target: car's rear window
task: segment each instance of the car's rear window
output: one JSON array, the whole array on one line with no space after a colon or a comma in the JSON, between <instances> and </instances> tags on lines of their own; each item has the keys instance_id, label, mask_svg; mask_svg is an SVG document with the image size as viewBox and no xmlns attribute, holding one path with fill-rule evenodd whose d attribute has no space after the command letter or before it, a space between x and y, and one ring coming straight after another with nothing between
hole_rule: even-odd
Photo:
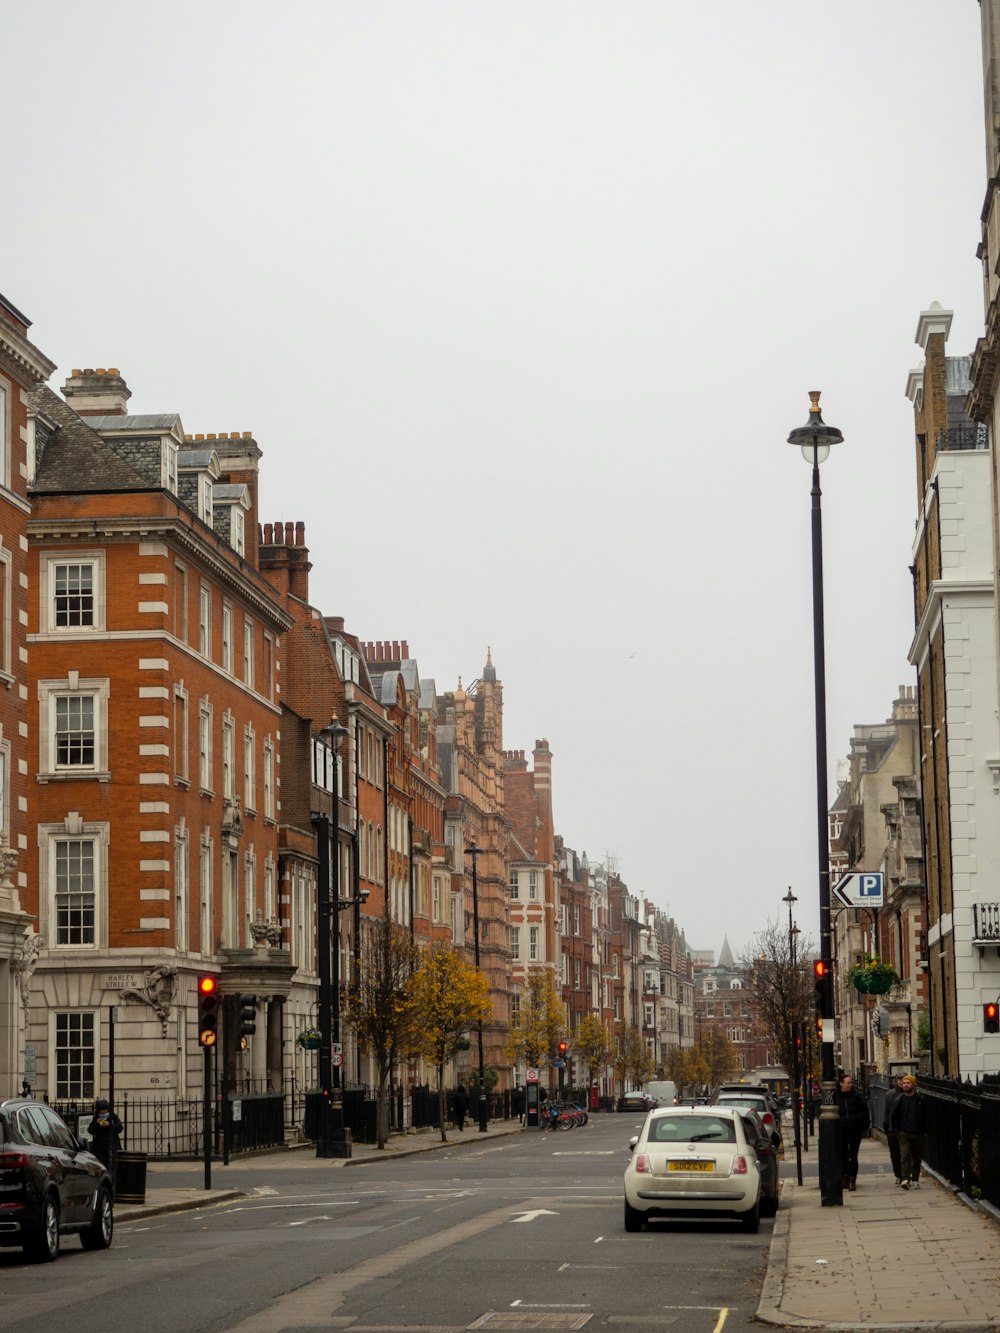
<instances>
[{"instance_id":1,"label":"car's rear window","mask_svg":"<svg viewBox=\"0 0 1000 1333\"><path fill-rule=\"evenodd\" d=\"M708 1141L732 1143L736 1141L733 1118L710 1115L697 1115L680 1117L661 1117L654 1119L649 1131L648 1140L658 1142L675 1142Z\"/></svg>"}]
</instances>

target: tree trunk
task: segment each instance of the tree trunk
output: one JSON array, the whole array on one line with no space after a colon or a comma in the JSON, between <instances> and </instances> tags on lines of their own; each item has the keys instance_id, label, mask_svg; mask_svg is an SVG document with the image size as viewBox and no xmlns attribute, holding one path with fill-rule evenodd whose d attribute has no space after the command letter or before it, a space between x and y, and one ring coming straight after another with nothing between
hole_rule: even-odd
<instances>
[{"instance_id":1,"label":"tree trunk","mask_svg":"<svg viewBox=\"0 0 1000 1333\"><path fill-rule=\"evenodd\" d=\"M389 1109L386 1089L387 1073L380 1070L377 1105L377 1147L380 1151L385 1149L388 1137L388 1131Z\"/></svg>"},{"instance_id":2,"label":"tree trunk","mask_svg":"<svg viewBox=\"0 0 1000 1333\"><path fill-rule=\"evenodd\" d=\"M439 1086L438 1090L439 1096L439 1116L441 1139L442 1142L447 1142L446 1127L446 1114L444 1080L444 1066L439 1064L438 1068Z\"/></svg>"}]
</instances>

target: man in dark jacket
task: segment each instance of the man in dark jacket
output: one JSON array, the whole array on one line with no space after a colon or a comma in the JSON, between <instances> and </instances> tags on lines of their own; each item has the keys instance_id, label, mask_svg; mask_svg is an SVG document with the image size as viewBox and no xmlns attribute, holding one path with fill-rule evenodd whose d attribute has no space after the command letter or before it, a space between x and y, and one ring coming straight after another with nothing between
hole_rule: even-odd
<instances>
[{"instance_id":1,"label":"man in dark jacket","mask_svg":"<svg viewBox=\"0 0 1000 1333\"><path fill-rule=\"evenodd\" d=\"M112 1110L107 1099L98 1099L95 1104L95 1114L87 1129L90 1140L90 1150L108 1169L114 1177L115 1162L120 1146L120 1136L123 1131L122 1121Z\"/></svg>"},{"instance_id":2,"label":"man in dark jacket","mask_svg":"<svg viewBox=\"0 0 1000 1333\"><path fill-rule=\"evenodd\" d=\"M903 1189L919 1188L919 1180L926 1127L926 1100L916 1091L916 1077L908 1074L901 1078L901 1095L893 1106L890 1117L890 1124L898 1136Z\"/></svg>"},{"instance_id":3,"label":"man in dark jacket","mask_svg":"<svg viewBox=\"0 0 1000 1333\"><path fill-rule=\"evenodd\" d=\"M468 1096L463 1084L460 1082L454 1095L453 1101L454 1117L456 1125L459 1131L464 1131L464 1126L465 1120L468 1110Z\"/></svg>"},{"instance_id":4,"label":"man in dark jacket","mask_svg":"<svg viewBox=\"0 0 1000 1333\"><path fill-rule=\"evenodd\" d=\"M842 1167L844 1188L852 1191L856 1189L856 1182L858 1167L858 1154L860 1143L870 1127L870 1117L866 1101L854 1090L852 1076L844 1075L840 1078L837 1097L842 1133Z\"/></svg>"},{"instance_id":5,"label":"man in dark jacket","mask_svg":"<svg viewBox=\"0 0 1000 1333\"><path fill-rule=\"evenodd\" d=\"M894 1174L896 1187L902 1184L902 1173L898 1132L892 1126L892 1118L895 1107L902 1093L902 1083L903 1075L898 1075L895 1081L895 1087L888 1092L884 1105L883 1120L883 1131L885 1132Z\"/></svg>"}]
</instances>

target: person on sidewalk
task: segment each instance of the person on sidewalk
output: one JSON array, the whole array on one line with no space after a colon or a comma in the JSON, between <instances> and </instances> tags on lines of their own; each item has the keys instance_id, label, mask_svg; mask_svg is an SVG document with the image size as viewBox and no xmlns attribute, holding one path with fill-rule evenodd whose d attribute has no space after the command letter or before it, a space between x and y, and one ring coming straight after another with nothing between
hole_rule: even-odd
<instances>
[{"instance_id":1,"label":"person on sidewalk","mask_svg":"<svg viewBox=\"0 0 1000 1333\"><path fill-rule=\"evenodd\" d=\"M464 1131L464 1126L465 1120L468 1110L468 1098L464 1085L460 1083L458 1086L453 1099L453 1110L456 1125L459 1131Z\"/></svg>"},{"instance_id":2,"label":"person on sidewalk","mask_svg":"<svg viewBox=\"0 0 1000 1333\"><path fill-rule=\"evenodd\" d=\"M897 1075L895 1082L895 1087L888 1092L884 1106L883 1121L883 1131L886 1135L896 1186L900 1186L902 1182L902 1173L898 1133L892 1126L892 1116L897 1102L902 1094L902 1085L903 1075Z\"/></svg>"},{"instance_id":3,"label":"person on sidewalk","mask_svg":"<svg viewBox=\"0 0 1000 1333\"><path fill-rule=\"evenodd\" d=\"M858 1169L858 1154L861 1140L870 1128L870 1116L866 1102L854 1089L852 1076L844 1074L840 1077L837 1097L842 1133L842 1167L844 1188L852 1191L856 1189L856 1181Z\"/></svg>"},{"instance_id":4,"label":"person on sidewalk","mask_svg":"<svg viewBox=\"0 0 1000 1333\"><path fill-rule=\"evenodd\" d=\"M890 1123L898 1136L902 1182L902 1189L918 1189L926 1127L927 1108L925 1098L917 1092L915 1076L907 1074L901 1078L901 1095L892 1108Z\"/></svg>"},{"instance_id":5,"label":"person on sidewalk","mask_svg":"<svg viewBox=\"0 0 1000 1333\"><path fill-rule=\"evenodd\" d=\"M517 1117L520 1124L524 1123L526 1096L525 1089L518 1084L514 1090L512 1096L512 1108Z\"/></svg>"},{"instance_id":6,"label":"person on sidewalk","mask_svg":"<svg viewBox=\"0 0 1000 1333\"><path fill-rule=\"evenodd\" d=\"M89 1149L107 1168L114 1179L115 1163L120 1147L120 1137L123 1131L123 1126L119 1117L112 1111L109 1101L105 1099L98 1099L95 1103L95 1114L88 1127L87 1132L90 1140Z\"/></svg>"}]
</instances>

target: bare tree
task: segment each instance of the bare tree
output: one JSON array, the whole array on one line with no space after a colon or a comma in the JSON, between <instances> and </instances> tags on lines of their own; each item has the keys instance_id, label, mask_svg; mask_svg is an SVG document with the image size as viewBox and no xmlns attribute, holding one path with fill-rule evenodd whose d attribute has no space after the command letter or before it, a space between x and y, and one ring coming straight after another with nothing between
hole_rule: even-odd
<instances>
[{"instance_id":1,"label":"bare tree","mask_svg":"<svg viewBox=\"0 0 1000 1333\"><path fill-rule=\"evenodd\" d=\"M746 989L753 1017L790 1077L794 1066L795 1050L791 1024L806 1022L812 999L812 980L804 962L815 950L815 943L808 937L798 934L793 967L792 946L787 924L770 920L739 960L746 975Z\"/></svg>"}]
</instances>

